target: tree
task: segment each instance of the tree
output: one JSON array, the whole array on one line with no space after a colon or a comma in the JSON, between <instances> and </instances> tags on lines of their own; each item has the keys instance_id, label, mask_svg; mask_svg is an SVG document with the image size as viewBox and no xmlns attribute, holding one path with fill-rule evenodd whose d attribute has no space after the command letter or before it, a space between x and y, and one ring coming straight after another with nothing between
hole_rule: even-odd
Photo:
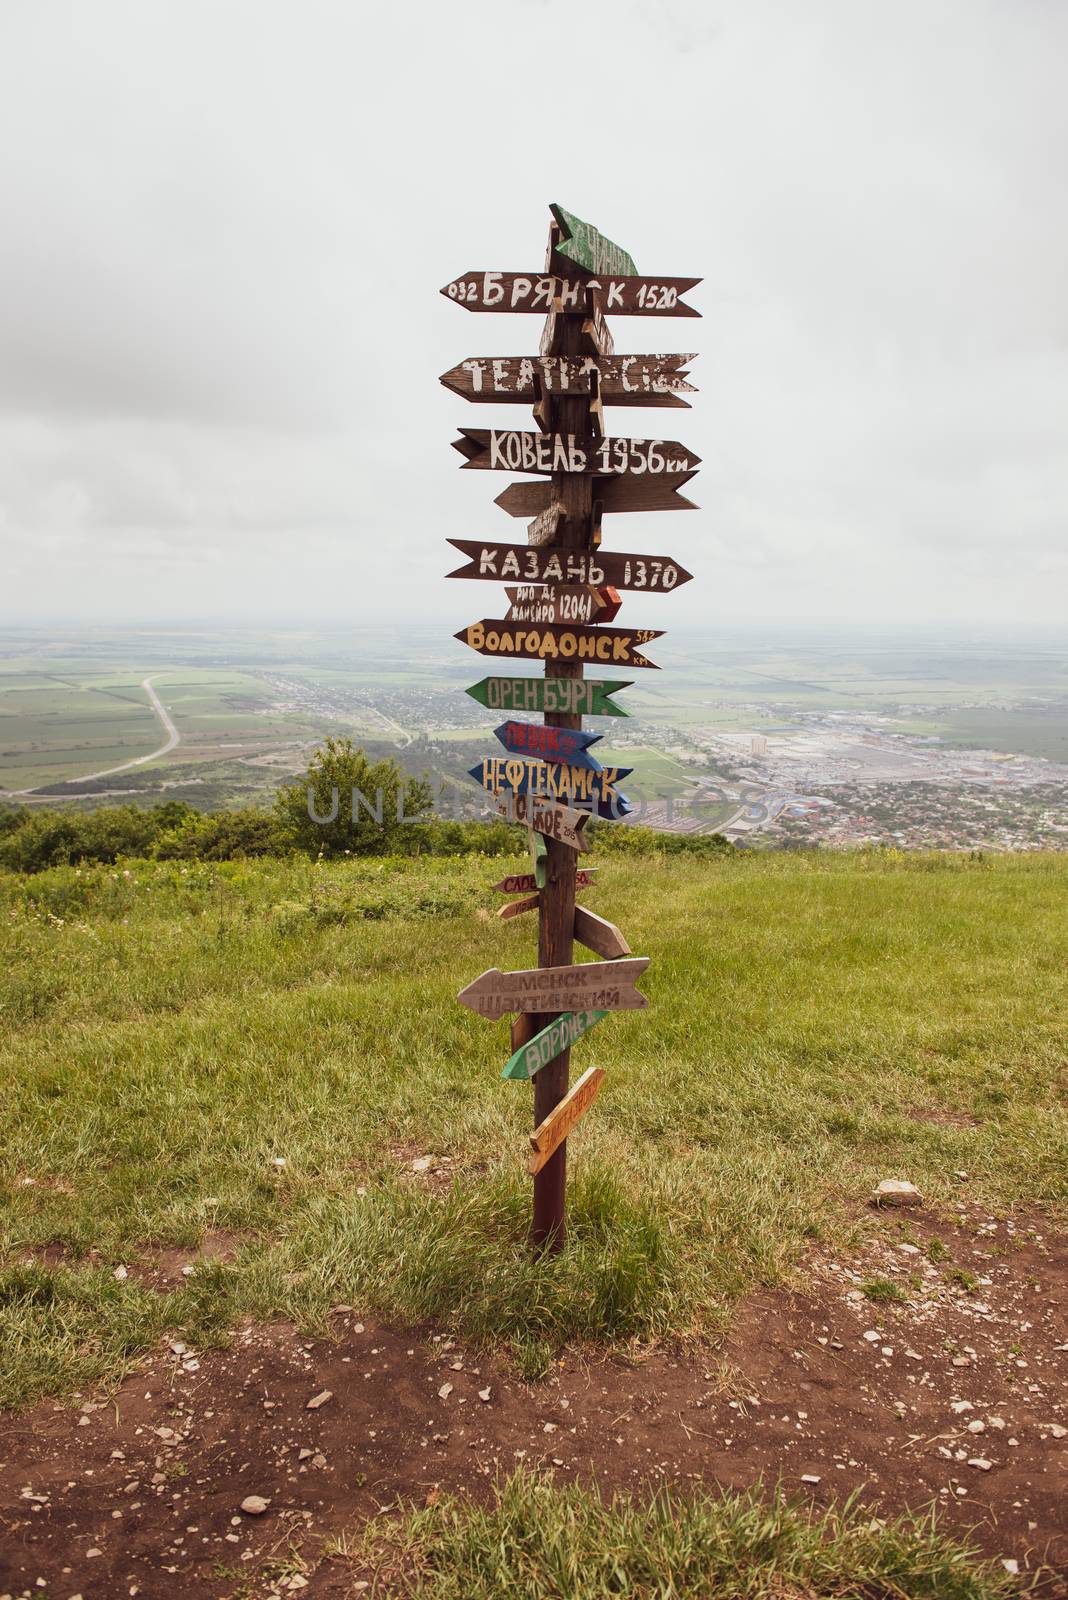
<instances>
[{"instance_id":1,"label":"tree","mask_svg":"<svg viewBox=\"0 0 1068 1600\"><path fill-rule=\"evenodd\" d=\"M430 815L433 793L428 779L410 777L391 758L373 762L348 738L329 738L314 754L307 771L301 778L277 792L276 811L285 836L294 846L313 855L380 855L409 853L417 844L419 820Z\"/></svg>"}]
</instances>

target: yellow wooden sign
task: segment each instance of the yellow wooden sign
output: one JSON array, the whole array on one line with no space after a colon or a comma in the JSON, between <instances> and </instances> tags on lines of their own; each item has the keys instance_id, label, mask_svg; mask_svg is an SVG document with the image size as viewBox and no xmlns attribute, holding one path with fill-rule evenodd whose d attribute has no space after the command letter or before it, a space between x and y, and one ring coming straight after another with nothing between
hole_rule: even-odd
<instances>
[{"instance_id":1,"label":"yellow wooden sign","mask_svg":"<svg viewBox=\"0 0 1068 1600\"><path fill-rule=\"evenodd\" d=\"M605 1074L604 1069L595 1066L588 1069L564 1097L538 1126L530 1137L531 1153L529 1160L529 1170L532 1175L537 1174L596 1099Z\"/></svg>"}]
</instances>

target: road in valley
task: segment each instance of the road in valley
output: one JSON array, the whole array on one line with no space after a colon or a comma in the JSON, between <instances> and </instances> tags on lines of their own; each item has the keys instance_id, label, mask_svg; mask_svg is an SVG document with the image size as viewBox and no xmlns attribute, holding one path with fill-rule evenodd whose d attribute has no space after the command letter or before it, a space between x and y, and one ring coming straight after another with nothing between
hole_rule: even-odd
<instances>
[{"instance_id":1,"label":"road in valley","mask_svg":"<svg viewBox=\"0 0 1068 1600\"><path fill-rule=\"evenodd\" d=\"M153 686L153 680L151 676L143 680L142 684L153 710L159 719L167 737L165 743L156 750L107 769L64 781L80 784L96 781L156 760L167 754L180 743L180 734ZM10 795L20 797L34 794L34 788L17 791L7 791Z\"/></svg>"}]
</instances>

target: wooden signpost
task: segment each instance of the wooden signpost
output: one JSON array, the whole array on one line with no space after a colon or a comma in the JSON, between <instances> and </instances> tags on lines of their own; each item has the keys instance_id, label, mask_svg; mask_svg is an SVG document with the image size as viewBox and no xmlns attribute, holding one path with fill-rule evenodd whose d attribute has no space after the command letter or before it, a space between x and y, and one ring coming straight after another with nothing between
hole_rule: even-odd
<instances>
[{"instance_id":1,"label":"wooden signpost","mask_svg":"<svg viewBox=\"0 0 1068 1600\"><path fill-rule=\"evenodd\" d=\"M631 948L619 929L612 923L576 903L575 911L574 936L583 946L607 961L631 955Z\"/></svg>"},{"instance_id":2,"label":"wooden signpost","mask_svg":"<svg viewBox=\"0 0 1068 1600\"><path fill-rule=\"evenodd\" d=\"M506 655L566 663L590 662L618 666L660 670L634 647L662 636L663 630L629 629L618 627L590 627L549 624L532 625L512 624L503 619L483 619L458 632L453 636L480 654L495 656Z\"/></svg>"},{"instance_id":3,"label":"wooden signpost","mask_svg":"<svg viewBox=\"0 0 1068 1600\"><path fill-rule=\"evenodd\" d=\"M491 794L534 795L591 810L598 815L621 816L631 809L627 798L617 792L615 785L634 770L629 768L571 765L552 761L526 759L504 756L488 756L468 773Z\"/></svg>"},{"instance_id":4,"label":"wooden signpost","mask_svg":"<svg viewBox=\"0 0 1068 1600\"><path fill-rule=\"evenodd\" d=\"M563 1049L568 1048L609 1013L604 1010L590 1010L565 1013L527 1041L516 1048L502 1072L501 1077L509 1079L527 1079L557 1058Z\"/></svg>"},{"instance_id":5,"label":"wooden signpost","mask_svg":"<svg viewBox=\"0 0 1068 1600\"><path fill-rule=\"evenodd\" d=\"M561 356L515 357L469 357L442 375L439 382L474 403L533 405L541 393L551 395L600 395L604 404L650 407L688 408L690 403L681 396L696 392L688 380L687 364L696 358L692 355L636 355L601 357L589 355L573 359Z\"/></svg>"},{"instance_id":6,"label":"wooden signpost","mask_svg":"<svg viewBox=\"0 0 1068 1600\"><path fill-rule=\"evenodd\" d=\"M549 206L560 233L551 246L556 253L592 274L604 274L611 273L637 275L637 269L632 257L620 247L600 233L593 225L583 221L556 203Z\"/></svg>"},{"instance_id":7,"label":"wooden signpost","mask_svg":"<svg viewBox=\"0 0 1068 1600\"><path fill-rule=\"evenodd\" d=\"M533 873L509 874L491 888L505 894L528 894L541 887ZM575 876L577 889L593 887L597 872L596 867L587 869L578 869Z\"/></svg>"},{"instance_id":8,"label":"wooden signpost","mask_svg":"<svg viewBox=\"0 0 1068 1600\"><path fill-rule=\"evenodd\" d=\"M687 406L689 355L616 355L607 317L699 315L683 298L700 279L640 276L630 256L590 224L555 204L543 272L468 271L441 291L468 311L543 313L545 320L537 355L467 358L444 374L441 382L471 403L530 404L536 431L463 428L455 446L469 469L539 474L534 480L511 482L495 499L504 511L528 522L528 545L452 539L467 562L448 576L511 583L509 617L476 621L454 636L479 654L543 660L545 677L486 677L467 691L490 711L545 714L544 726L512 718L495 729L506 754L488 757L471 771L503 816L528 825L535 870L503 878L494 890L524 896L500 908L504 920L538 910L538 967L520 971L488 970L461 992L459 1001L487 1018L513 1017L511 1055L502 1074L507 1079L533 1079L534 1119L529 1168L534 1177L533 1242L537 1249L561 1250L565 1241L566 1140L596 1098L605 1074L593 1066L569 1089L570 1049L610 1011L642 1009L647 1000L634 986L649 958L633 956L620 929L576 903L576 890L590 885L594 874L577 866L590 809L620 817L628 807L615 785L626 772L588 754L599 735L582 731L582 716L627 716L611 698L630 682L585 678L586 667L654 667L638 647L660 636L659 630L610 626L624 593L669 593L692 576L670 557L608 553L599 548L604 513L696 509L683 494L700 459L677 442L613 436L604 425L605 406ZM574 964L576 940L601 959Z\"/></svg>"},{"instance_id":9,"label":"wooden signpost","mask_svg":"<svg viewBox=\"0 0 1068 1600\"><path fill-rule=\"evenodd\" d=\"M487 581L519 582L524 585L571 586L577 585L606 586L619 590L667 593L691 580L692 574L671 558L662 556L616 554L603 551L574 551L551 548L534 550L522 545L450 538L449 543L469 558L465 565L448 574L449 578L481 579Z\"/></svg>"},{"instance_id":10,"label":"wooden signpost","mask_svg":"<svg viewBox=\"0 0 1068 1600\"><path fill-rule=\"evenodd\" d=\"M554 727L548 725L510 720L498 726L493 732L509 753L539 757L545 760L589 767L593 772L602 770L599 762L587 753L590 746L601 739L602 734Z\"/></svg>"},{"instance_id":11,"label":"wooden signpost","mask_svg":"<svg viewBox=\"0 0 1068 1600\"><path fill-rule=\"evenodd\" d=\"M514 1012L557 1013L566 1010L629 1010L646 1008L647 1000L635 987L636 981L649 965L648 957L633 957L615 961L602 961L504 972L491 968L460 991L457 1000L486 1018L497 1018Z\"/></svg>"},{"instance_id":12,"label":"wooden signpost","mask_svg":"<svg viewBox=\"0 0 1068 1600\"><path fill-rule=\"evenodd\" d=\"M627 473L603 479L593 479L596 495L604 512L643 512L698 509L696 504L681 494L680 490L688 483L694 473L687 473L678 478L654 477ZM546 483L521 481L510 485L495 498L495 503L512 516L518 518L538 517L549 505L552 491Z\"/></svg>"},{"instance_id":13,"label":"wooden signpost","mask_svg":"<svg viewBox=\"0 0 1068 1600\"><path fill-rule=\"evenodd\" d=\"M576 810L541 797L510 792L496 797L496 809L499 815L512 822L523 823L547 840L551 839L575 851L586 852L591 848L583 832L591 812Z\"/></svg>"},{"instance_id":14,"label":"wooden signpost","mask_svg":"<svg viewBox=\"0 0 1068 1600\"><path fill-rule=\"evenodd\" d=\"M604 1076L604 1069L592 1065L537 1126L530 1138L531 1150L528 1169L533 1176L539 1173L591 1105L599 1092Z\"/></svg>"},{"instance_id":15,"label":"wooden signpost","mask_svg":"<svg viewBox=\"0 0 1068 1600\"><path fill-rule=\"evenodd\" d=\"M464 469L520 471L550 475L554 473L675 477L695 471L701 459L676 441L506 430L464 428L452 447L466 457Z\"/></svg>"},{"instance_id":16,"label":"wooden signpost","mask_svg":"<svg viewBox=\"0 0 1068 1600\"><path fill-rule=\"evenodd\" d=\"M570 280L555 275L471 270L442 287L441 293L471 311L503 313L528 312L543 314L585 313L585 292L597 291L602 315L686 316L693 317L701 315L681 298L702 280L698 278L666 277L653 278L626 274L582 277Z\"/></svg>"},{"instance_id":17,"label":"wooden signpost","mask_svg":"<svg viewBox=\"0 0 1068 1600\"><path fill-rule=\"evenodd\" d=\"M575 587L552 584L547 586L539 585L526 585L505 589L510 603L506 619L510 622L566 622L589 623L611 608L611 603L604 599L600 590L592 585Z\"/></svg>"},{"instance_id":18,"label":"wooden signpost","mask_svg":"<svg viewBox=\"0 0 1068 1600\"><path fill-rule=\"evenodd\" d=\"M617 716L626 717L630 714L608 697L631 686L629 681L607 681L571 678L491 677L469 687L466 692L487 708L497 710L544 712L552 716L580 717L584 715Z\"/></svg>"}]
</instances>

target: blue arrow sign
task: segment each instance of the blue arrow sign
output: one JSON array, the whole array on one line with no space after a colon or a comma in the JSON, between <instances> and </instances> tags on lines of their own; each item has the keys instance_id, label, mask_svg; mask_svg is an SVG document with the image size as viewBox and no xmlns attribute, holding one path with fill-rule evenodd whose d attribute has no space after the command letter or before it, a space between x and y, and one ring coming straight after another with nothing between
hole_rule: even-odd
<instances>
[{"instance_id":1,"label":"blue arrow sign","mask_svg":"<svg viewBox=\"0 0 1068 1600\"><path fill-rule=\"evenodd\" d=\"M548 761L580 767L596 772L603 771L601 764L586 752L589 746L601 739L602 734L561 728L541 724L509 720L493 731L508 752Z\"/></svg>"},{"instance_id":2,"label":"blue arrow sign","mask_svg":"<svg viewBox=\"0 0 1068 1600\"><path fill-rule=\"evenodd\" d=\"M517 757L488 757L468 772L485 790L496 795L536 795L603 817L618 819L632 810L630 800L616 789L615 784L630 774L634 769L612 767L595 769Z\"/></svg>"}]
</instances>

